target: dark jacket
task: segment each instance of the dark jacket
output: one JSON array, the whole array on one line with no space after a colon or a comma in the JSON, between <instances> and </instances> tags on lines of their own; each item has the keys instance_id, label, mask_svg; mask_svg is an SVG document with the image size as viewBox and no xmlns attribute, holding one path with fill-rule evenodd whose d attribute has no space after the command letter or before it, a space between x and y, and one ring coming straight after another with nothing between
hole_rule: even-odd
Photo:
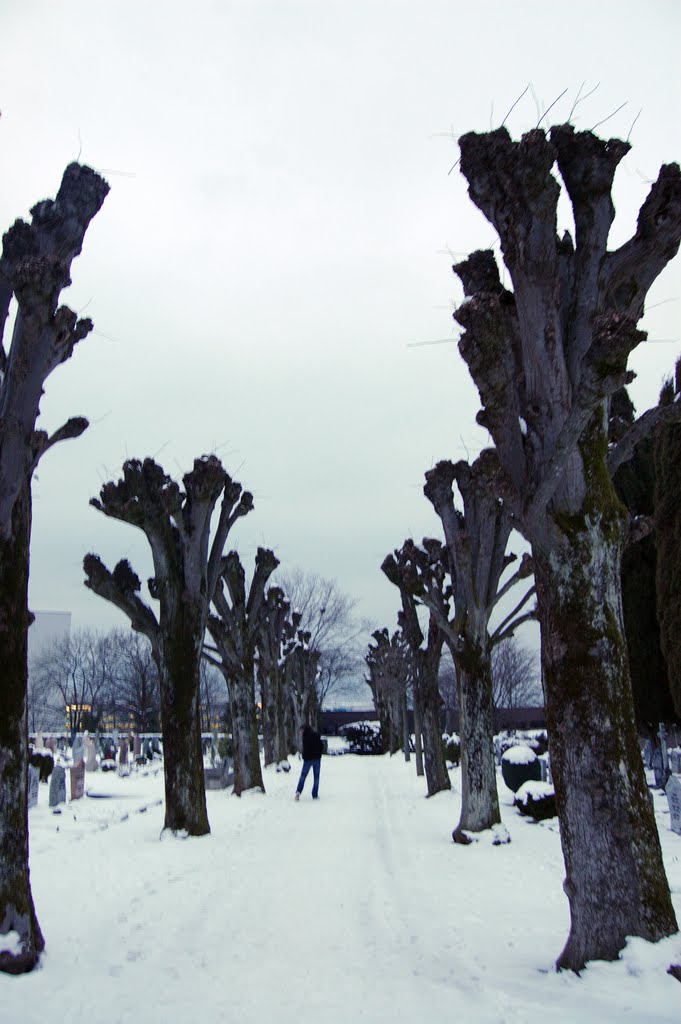
<instances>
[{"instance_id":1,"label":"dark jacket","mask_svg":"<svg viewBox=\"0 0 681 1024\"><path fill-rule=\"evenodd\" d=\"M308 724L303 728L302 741L302 755L304 760L317 760L321 758L322 754L322 742L319 734L312 729Z\"/></svg>"}]
</instances>

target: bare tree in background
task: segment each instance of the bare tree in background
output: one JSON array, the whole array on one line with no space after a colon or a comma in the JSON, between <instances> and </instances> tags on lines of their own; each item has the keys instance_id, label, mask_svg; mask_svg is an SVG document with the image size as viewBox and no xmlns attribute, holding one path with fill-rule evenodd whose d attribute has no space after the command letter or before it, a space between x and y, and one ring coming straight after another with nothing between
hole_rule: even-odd
<instances>
[{"instance_id":1,"label":"bare tree in background","mask_svg":"<svg viewBox=\"0 0 681 1024\"><path fill-rule=\"evenodd\" d=\"M28 863L27 759L27 635L31 619L27 599L31 526L31 486L34 471L43 455L58 442L80 436L89 424L80 416L69 420L52 434L35 428L45 383L52 371L71 357L75 345L91 332L93 324L59 303L61 293L70 283L71 262L80 254L88 225L101 207L110 187L92 169L73 163L66 168L56 199L39 202L31 211L31 224L19 220L5 233L0 261L0 534L0 684L2 711L0 718L0 934L18 933L20 945L18 953L6 948L0 953L0 971L16 974L33 970L44 946L31 892ZM3 339L12 296L16 300L17 310L8 351Z\"/></svg>"},{"instance_id":2,"label":"bare tree in background","mask_svg":"<svg viewBox=\"0 0 681 1024\"><path fill-rule=\"evenodd\" d=\"M439 665L445 636L432 611L428 611L428 622L425 632L419 619L418 610L419 602L415 595L408 552L415 546L408 539L402 547L384 559L381 568L386 576L400 591L402 610L398 616L398 622L402 633L410 649L413 669L413 693L415 709L420 717L420 722L428 797L451 787L442 740L441 715L442 701L438 686Z\"/></svg>"},{"instance_id":3,"label":"bare tree in background","mask_svg":"<svg viewBox=\"0 0 681 1024\"><path fill-rule=\"evenodd\" d=\"M629 935L655 941L678 930L638 744L622 617L621 556L629 519L613 488L611 474L654 424L680 415L679 403L644 414L609 448L609 407L612 396L634 377L626 368L630 352L647 336L637 328L650 286L678 250L681 233L681 173L677 164L663 167L639 213L635 234L615 252L606 248L615 210L611 196L614 173L630 145L561 125L546 133L536 128L514 143L505 129L460 137L461 167L472 200L498 232L513 291L503 287L493 252L476 252L454 268L464 287L465 300L453 315L464 331L458 346L478 388L483 406L477 421L491 433L500 464L499 491L532 549L542 637L542 667L552 768L566 869L565 889L572 913L569 938L556 966L579 971L592 959L616 960ZM557 234L557 208L561 187L553 170L556 165L572 207L577 238Z\"/></svg>"},{"instance_id":4,"label":"bare tree in background","mask_svg":"<svg viewBox=\"0 0 681 1024\"><path fill-rule=\"evenodd\" d=\"M258 658L257 671L261 697L264 757L265 765L287 762L289 750L287 727L287 712L292 700L288 684L289 678L286 669L286 660L292 649L291 641L290 606L281 587L270 587L266 594L258 641ZM288 719L293 714L289 710Z\"/></svg>"},{"instance_id":5,"label":"bare tree in background","mask_svg":"<svg viewBox=\"0 0 681 1024\"><path fill-rule=\"evenodd\" d=\"M222 711L224 718L224 710L229 698L229 693L224 675L219 669L204 658L200 668L200 703L201 731L205 733L213 730L215 721L219 718Z\"/></svg>"},{"instance_id":6,"label":"bare tree in background","mask_svg":"<svg viewBox=\"0 0 681 1024\"><path fill-rule=\"evenodd\" d=\"M255 669L256 649L262 627L265 604L265 588L270 577L280 562L270 549L258 548L251 582L247 591L244 568L236 551L232 551L221 561L219 581L213 596L213 603L216 614L209 615L207 626L214 646L210 649L204 644L204 655L223 672L229 693L234 751L234 794L240 796L243 791L258 788L265 792L259 752L255 694Z\"/></svg>"},{"instance_id":7,"label":"bare tree in background","mask_svg":"<svg viewBox=\"0 0 681 1024\"><path fill-rule=\"evenodd\" d=\"M84 558L85 586L123 611L134 630L144 633L150 641L159 673L164 754L165 801L165 829L197 836L208 833L199 708L199 672L210 601L216 587L224 545L234 522L253 508L252 496L233 481L215 455L195 459L192 470L183 476L184 491L151 459L126 461L120 481L105 484L98 499L90 503L106 515L142 529L150 544L155 574L149 582L150 596L159 602L159 617L140 597L141 582L125 559L110 572L95 554ZM221 498L218 522L211 542L211 517Z\"/></svg>"},{"instance_id":8,"label":"bare tree in background","mask_svg":"<svg viewBox=\"0 0 681 1024\"><path fill-rule=\"evenodd\" d=\"M356 601L339 589L336 581L298 568L286 573L280 573L277 577L278 585L283 589L292 611L300 615L300 628L310 634L309 646L320 653L316 686L319 709L331 698L340 697L352 687L352 677L357 675L362 665L361 649L363 645L362 637L366 630L366 624L358 622L355 616Z\"/></svg>"},{"instance_id":9,"label":"bare tree in background","mask_svg":"<svg viewBox=\"0 0 681 1024\"><path fill-rule=\"evenodd\" d=\"M412 660L409 648L400 630L390 635L388 629L376 630L372 635L374 643L370 644L365 659L369 674L367 682L371 689L374 706L379 719L383 752L393 754L402 749L409 755L409 735L407 690L412 680Z\"/></svg>"},{"instance_id":10,"label":"bare tree in background","mask_svg":"<svg viewBox=\"0 0 681 1024\"><path fill-rule=\"evenodd\" d=\"M45 696L45 706L51 713L51 717L60 719L60 727L73 732L96 729L103 713L109 704L111 693L116 690L118 679L118 650L114 634L83 629L58 637L43 649L31 665L31 674Z\"/></svg>"},{"instance_id":11,"label":"bare tree in background","mask_svg":"<svg viewBox=\"0 0 681 1024\"><path fill-rule=\"evenodd\" d=\"M537 660L533 651L523 646L516 637L511 636L503 640L492 649L492 674L494 701L495 709L542 706L543 701L541 686L537 678Z\"/></svg>"},{"instance_id":12,"label":"bare tree in background","mask_svg":"<svg viewBox=\"0 0 681 1024\"><path fill-rule=\"evenodd\" d=\"M117 727L127 729L131 727L138 732L149 732L158 731L160 727L160 695L158 671L150 641L144 634L130 630L116 629L114 633L117 659L117 669L114 688L109 699L109 712Z\"/></svg>"}]
</instances>

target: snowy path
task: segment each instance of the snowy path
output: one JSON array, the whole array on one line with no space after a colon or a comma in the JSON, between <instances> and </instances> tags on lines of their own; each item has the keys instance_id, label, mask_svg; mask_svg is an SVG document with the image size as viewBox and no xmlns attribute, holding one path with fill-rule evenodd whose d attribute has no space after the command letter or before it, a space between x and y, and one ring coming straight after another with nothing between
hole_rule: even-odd
<instances>
[{"instance_id":1,"label":"snowy path","mask_svg":"<svg viewBox=\"0 0 681 1024\"><path fill-rule=\"evenodd\" d=\"M361 1019L372 1024L460 1018L484 1024L525 1024L550 1015L553 1022L676 1021L681 989L663 970L668 962L681 960L681 943L677 937L655 947L633 942L622 963L593 966L581 979L555 975L551 967L568 931L568 911L561 887L563 872L556 826L532 826L512 811L509 791L499 787L512 844L493 848L488 839L465 850L450 843L458 809L458 773L453 773L455 790L428 801L411 765L389 758L325 757L318 803L310 800L311 778L299 804L292 800L299 764L287 775L266 772L267 794L232 798L227 791L207 794L212 835L196 840L158 840L163 820L161 774L122 780L98 774L87 779L90 789L113 794L110 800L85 799L55 816L48 811L45 787L31 816L32 878L37 907L48 944L41 971L20 979L0 978L0 1022L89 1019L106 1024L142 1018L147 1024L202 1021L260 1024L274 1018L281 1024L339 1024ZM661 834L678 914L681 910L681 840L661 824Z\"/></svg>"}]
</instances>

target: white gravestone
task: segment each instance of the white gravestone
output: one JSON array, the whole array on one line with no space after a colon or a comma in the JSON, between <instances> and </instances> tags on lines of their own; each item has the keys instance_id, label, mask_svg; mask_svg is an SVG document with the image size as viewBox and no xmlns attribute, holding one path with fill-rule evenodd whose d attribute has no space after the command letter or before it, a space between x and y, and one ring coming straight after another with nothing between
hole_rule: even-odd
<instances>
[{"instance_id":1,"label":"white gravestone","mask_svg":"<svg viewBox=\"0 0 681 1024\"><path fill-rule=\"evenodd\" d=\"M681 836L681 780L672 774L669 779L665 790L668 800L670 815L670 825L672 830Z\"/></svg>"},{"instance_id":2,"label":"white gravestone","mask_svg":"<svg viewBox=\"0 0 681 1024\"><path fill-rule=\"evenodd\" d=\"M60 765L55 765L50 779L49 798L49 807L55 807L66 802L66 786L65 769Z\"/></svg>"},{"instance_id":3,"label":"white gravestone","mask_svg":"<svg viewBox=\"0 0 681 1024\"><path fill-rule=\"evenodd\" d=\"M84 741L85 747L85 751L84 755L86 771L91 772L97 770L96 744L94 739L90 736L86 736Z\"/></svg>"}]
</instances>

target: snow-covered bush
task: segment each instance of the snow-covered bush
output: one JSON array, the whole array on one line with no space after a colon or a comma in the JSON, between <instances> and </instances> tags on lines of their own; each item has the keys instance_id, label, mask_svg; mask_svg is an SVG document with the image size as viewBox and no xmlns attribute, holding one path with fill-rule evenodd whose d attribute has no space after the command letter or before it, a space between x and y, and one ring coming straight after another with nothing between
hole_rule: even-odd
<instances>
[{"instance_id":1,"label":"snow-covered bush","mask_svg":"<svg viewBox=\"0 0 681 1024\"><path fill-rule=\"evenodd\" d=\"M368 721L361 721L342 726L338 732L347 739L350 753L373 755L382 754L382 747L379 723Z\"/></svg>"},{"instance_id":2,"label":"snow-covered bush","mask_svg":"<svg viewBox=\"0 0 681 1024\"><path fill-rule=\"evenodd\" d=\"M555 794L553 786L548 783L539 781L530 781L524 783L517 791L514 801L514 805L521 814L531 817L535 821L540 821L551 817L555 817L557 813L555 801Z\"/></svg>"},{"instance_id":3,"label":"snow-covered bush","mask_svg":"<svg viewBox=\"0 0 681 1024\"><path fill-rule=\"evenodd\" d=\"M520 744L509 748L502 754L501 765L502 776L506 785L512 792L516 793L524 783L531 781L541 781L541 767L538 757L530 747L524 744Z\"/></svg>"},{"instance_id":4,"label":"snow-covered bush","mask_svg":"<svg viewBox=\"0 0 681 1024\"><path fill-rule=\"evenodd\" d=\"M459 737L455 734L450 735L444 734L442 735L445 757L446 761L456 766L459 766L461 755Z\"/></svg>"}]
</instances>

